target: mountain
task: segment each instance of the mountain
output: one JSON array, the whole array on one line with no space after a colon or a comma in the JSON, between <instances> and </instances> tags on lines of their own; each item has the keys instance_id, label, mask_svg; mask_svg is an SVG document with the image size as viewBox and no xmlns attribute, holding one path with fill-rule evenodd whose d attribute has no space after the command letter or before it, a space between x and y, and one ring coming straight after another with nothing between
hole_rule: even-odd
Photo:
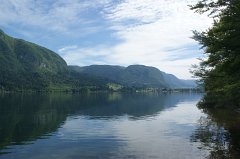
<instances>
[{"instance_id":1,"label":"mountain","mask_svg":"<svg viewBox=\"0 0 240 159\"><path fill-rule=\"evenodd\" d=\"M159 70L153 67L149 67L141 65L131 65L125 68L125 67L118 66L104 65L93 65L89 66L82 67L74 66L71 67L80 73L91 75L104 78L109 79L117 83L121 84L125 86L132 87L166 87L166 84Z\"/></svg>"},{"instance_id":2,"label":"mountain","mask_svg":"<svg viewBox=\"0 0 240 159\"><path fill-rule=\"evenodd\" d=\"M198 87L197 81L195 80L180 80L185 84L186 88L194 88Z\"/></svg>"},{"instance_id":3,"label":"mountain","mask_svg":"<svg viewBox=\"0 0 240 159\"><path fill-rule=\"evenodd\" d=\"M193 80L184 80L180 79L175 76L171 74L168 74L164 72L161 72L163 76L165 81L167 81L168 85L172 88L193 88L197 87L197 85L195 81Z\"/></svg>"},{"instance_id":4,"label":"mountain","mask_svg":"<svg viewBox=\"0 0 240 159\"><path fill-rule=\"evenodd\" d=\"M67 69L67 65L65 61L57 54L52 51L45 48L29 42L25 41L21 39L16 39L11 37L7 35L2 31L0 31L0 50L1 54L0 55L1 61L2 69L10 69L13 71L30 71L46 73L50 73L57 74L55 73L65 72Z\"/></svg>"},{"instance_id":5,"label":"mountain","mask_svg":"<svg viewBox=\"0 0 240 159\"><path fill-rule=\"evenodd\" d=\"M86 74L94 76L99 77L110 79L114 81L118 81L119 77L119 76L121 73L125 68L120 66L106 65L93 65L89 66L85 66L83 67L75 66L69 66L70 69L76 71L80 73Z\"/></svg>"},{"instance_id":6,"label":"mountain","mask_svg":"<svg viewBox=\"0 0 240 159\"><path fill-rule=\"evenodd\" d=\"M48 49L27 41L21 39L17 39L9 36L1 30L0 31L0 89L9 90L39 90L56 88L61 87L73 88L80 87L87 85L103 85L107 82L101 79L87 76L80 75L80 74L70 70L66 63L59 55L52 51Z\"/></svg>"},{"instance_id":7,"label":"mountain","mask_svg":"<svg viewBox=\"0 0 240 159\"><path fill-rule=\"evenodd\" d=\"M33 88L44 87L49 81L49 77L58 74L63 74L68 70L67 65L65 61L57 54L45 48L29 42L20 39L16 39L9 36L2 31L0 31L0 71L1 75L0 80L0 86L9 89L13 89L19 87L29 88Z\"/></svg>"},{"instance_id":8,"label":"mountain","mask_svg":"<svg viewBox=\"0 0 240 159\"><path fill-rule=\"evenodd\" d=\"M94 65L82 67L76 66L68 66L64 60L56 53L48 49L27 41L21 39L17 39L9 36L1 30L0 31L0 90L53 90L78 90L83 88L92 89L107 89L127 87L150 88L148 87L161 88L177 88L196 87L192 81L185 81L179 79L173 75L165 73L154 67L139 65L131 65L127 67L106 65Z\"/></svg>"},{"instance_id":9,"label":"mountain","mask_svg":"<svg viewBox=\"0 0 240 159\"><path fill-rule=\"evenodd\" d=\"M71 68L72 69L80 73L81 73L98 77L100 77L111 80L115 82L123 85L129 87L151 87L170 88L192 88L196 87L196 84L191 80L182 80L173 75L165 73L154 67L152 67L141 65L131 65L127 67L118 66L104 65L93 65L89 66L82 67L76 66L70 66Z\"/></svg>"},{"instance_id":10,"label":"mountain","mask_svg":"<svg viewBox=\"0 0 240 159\"><path fill-rule=\"evenodd\" d=\"M151 87L162 87L160 88L168 87L168 85L164 79L161 73L157 68L141 65L131 65L127 67L121 75L120 79L130 86L134 86Z\"/></svg>"}]
</instances>

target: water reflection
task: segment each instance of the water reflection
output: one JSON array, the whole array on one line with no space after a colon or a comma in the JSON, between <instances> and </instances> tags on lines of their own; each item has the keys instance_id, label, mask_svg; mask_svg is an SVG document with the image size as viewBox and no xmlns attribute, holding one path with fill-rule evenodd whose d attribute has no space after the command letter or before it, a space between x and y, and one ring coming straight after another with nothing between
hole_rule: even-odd
<instances>
[{"instance_id":1,"label":"water reflection","mask_svg":"<svg viewBox=\"0 0 240 159\"><path fill-rule=\"evenodd\" d=\"M24 159L29 158L33 159L52 158L162 158L166 159L179 158L202 158L206 156L210 156L214 149L208 150L206 143L212 144L216 140L211 138L212 132L208 132L204 123L209 122L217 122L202 113L195 107L196 103L200 100L201 94L176 93L172 94L130 94L108 93L97 93L94 94L0 94L0 154L0 158L11 158ZM229 133L230 129L224 130L223 133ZM225 142L232 137L226 137ZM191 142L189 139L191 135ZM198 121L201 116L203 117Z\"/></svg>"},{"instance_id":2,"label":"water reflection","mask_svg":"<svg viewBox=\"0 0 240 159\"><path fill-rule=\"evenodd\" d=\"M206 149L210 150L210 155L206 158L215 159L235 159L240 158L240 114L237 112L233 112L229 110L223 109L204 109L204 111L207 115L208 116L203 116L199 119L199 123L198 127L195 131L195 132L191 137L191 141L194 142L200 142L201 144L200 149Z\"/></svg>"}]
</instances>

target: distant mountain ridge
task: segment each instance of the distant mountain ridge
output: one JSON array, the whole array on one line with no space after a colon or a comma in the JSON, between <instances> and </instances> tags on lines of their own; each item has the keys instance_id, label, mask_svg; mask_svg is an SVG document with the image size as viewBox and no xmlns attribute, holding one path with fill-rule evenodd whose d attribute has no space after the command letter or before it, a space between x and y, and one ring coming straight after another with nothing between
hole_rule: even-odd
<instances>
[{"instance_id":1,"label":"distant mountain ridge","mask_svg":"<svg viewBox=\"0 0 240 159\"><path fill-rule=\"evenodd\" d=\"M188 80L180 79L175 76L171 74L167 74L167 73L161 71L161 72L163 76L165 81L167 81L168 85L172 88L193 88L197 87L196 81L194 80Z\"/></svg>"},{"instance_id":2,"label":"distant mountain ridge","mask_svg":"<svg viewBox=\"0 0 240 159\"><path fill-rule=\"evenodd\" d=\"M57 53L33 43L20 39L14 38L6 34L1 29L0 32L0 90L41 90L62 89L73 90L86 87L104 89L109 88L109 84L115 84L125 88L130 87L145 88L149 87L162 88L192 88L197 86L193 81L185 81L179 79L173 75L165 73L154 67L139 65L131 65L127 67L107 65L94 65L82 67L76 66L68 66L62 57L60 57Z\"/></svg>"},{"instance_id":3,"label":"distant mountain ridge","mask_svg":"<svg viewBox=\"0 0 240 159\"><path fill-rule=\"evenodd\" d=\"M108 79L127 86L130 87L134 86L137 87L149 87L170 88L194 88L197 86L194 80L183 80L179 79L175 76L174 75L165 73L154 67L147 66L141 65L131 65L127 67L108 65L92 65L88 66L81 67L77 66L68 66L72 69L80 73L91 75Z\"/></svg>"}]
</instances>

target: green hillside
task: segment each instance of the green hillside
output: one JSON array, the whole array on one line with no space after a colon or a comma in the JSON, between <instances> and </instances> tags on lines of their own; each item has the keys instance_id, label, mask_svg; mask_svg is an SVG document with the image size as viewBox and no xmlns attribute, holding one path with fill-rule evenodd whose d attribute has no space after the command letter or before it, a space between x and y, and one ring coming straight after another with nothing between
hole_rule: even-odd
<instances>
[{"instance_id":1,"label":"green hillside","mask_svg":"<svg viewBox=\"0 0 240 159\"><path fill-rule=\"evenodd\" d=\"M0 81L0 86L5 89L11 89L9 90L18 89L38 89L47 87L49 83L53 80L54 76L61 74L65 74L67 71L67 65L65 61L61 57L55 53L45 48L29 42L20 39L16 39L11 37L7 35L2 31L0 31L0 74L1 72Z\"/></svg>"},{"instance_id":2,"label":"green hillside","mask_svg":"<svg viewBox=\"0 0 240 159\"><path fill-rule=\"evenodd\" d=\"M57 54L50 50L40 46L20 39L16 39L11 37L7 35L2 31L0 31L0 89L5 90L38 90L59 89L63 89L80 88L86 86L99 86L106 85L106 82L99 78L91 77L84 75L80 75L80 74L69 69L65 61Z\"/></svg>"},{"instance_id":3,"label":"green hillside","mask_svg":"<svg viewBox=\"0 0 240 159\"><path fill-rule=\"evenodd\" d=\"M132 86L153 87L157 87L164 88L169 87L169 86L164 79L161 73L157 68L141 65L131 65L127 67L126 68L119 79L127 85Z\"/></svg>"},{"instance_id":4,"label":"green hillside","mask_svg":"<svg viewBox=\"0 0 240 159\"><path fill-rule=\"evenodd\" d=\"M48 49L24 40L14 38L9 36L0 30L0 90L15 91L29 90L38 91L47 90L45 91L54 90L64 90L77 91L87 89L101 90L104 89L118 90L122 88L131 88L135 87L140 88L147 88L151 87L160 88L182 88L188 85L173 75L166 74L156 68L142 65L131 65L127 67L106 65L94 65L82 67L76 66L67 66L66 62L56 53Z\"/></svg>"},{"instance_id":5,"label":"green hillside","mask_svg":"<svg viewBox=\"0 0 240 159\"><path fill-rule=\"evenodd\" d=\"M196 84L192 81L188 81L179 79L175 76L170 74L167 74L154 67L152 67L141 65L131 65L127 67L116 66L106 65L92 65L90 66L81 67L77 66L70 66L71 68L72 69L80 73L84 74L103 78L111 80L114 82L121 84L126 87L139 87L144 88L148 87L163 88L192 88L196 87Z\"/></svg>"}]
</instances>

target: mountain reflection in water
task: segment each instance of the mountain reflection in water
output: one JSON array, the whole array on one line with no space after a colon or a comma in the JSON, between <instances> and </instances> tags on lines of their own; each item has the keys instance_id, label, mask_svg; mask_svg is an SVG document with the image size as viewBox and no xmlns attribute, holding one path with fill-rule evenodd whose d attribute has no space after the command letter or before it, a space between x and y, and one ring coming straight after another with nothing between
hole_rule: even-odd
<instances>
[{"instance_id":1,"label":"mountain reflection in water","mask_svg":"<svg viewBox=\"0 0 240 159\"><path fill-rule=\"evenodd\" d=\"M196 106L197 102L202 98L201 94L182 93L164 94L118 93L65 94L0 94L0 158L32 159L53 158L161 158L213 158L221 156L227 157L232 156L237 157L239 150L239 127L233 122L231 127L224 121L217 120L210 112L202 113Z\"/></svg>"}]
</instances>

